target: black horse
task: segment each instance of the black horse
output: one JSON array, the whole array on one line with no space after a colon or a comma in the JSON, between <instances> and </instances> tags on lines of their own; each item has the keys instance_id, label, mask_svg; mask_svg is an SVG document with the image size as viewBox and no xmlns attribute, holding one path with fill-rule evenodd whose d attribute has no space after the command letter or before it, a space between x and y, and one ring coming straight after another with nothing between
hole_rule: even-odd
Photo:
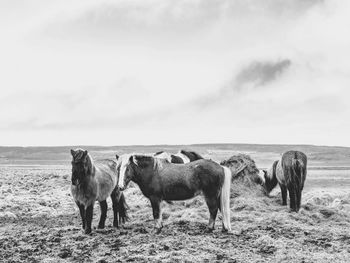
<instances>
[{"instance_id":1,"label":"black horse","mask_svg":"<svg viewBox=\"0 0 350 263\"><path fill-rule=\"evenodd\" d=\"M213 231L218 209L221 210L223 221L223 231L231 231L230 218L230 189L232 173L230 169L222 166L213 161L203 159L185 164L176 164L170 163L166 160L143 155L122 155L118 160L119 178L118 185L120 189L125 189L130 180L138 184L143 194L150 200L156 225L157 233L162 227L160 205L162 200L168 201L183 200L192 198L202 192L204 195L210 213L209 226L209 230Z\"/></svg>"},{"instance_id":2,"label":"black horse","mask_svg":"<svg viewBox=\"0 0 350 263\"><path fill-rule=\"evenodd\" d=\"M282 197L282 204L287 206L287 191L288 189L290 200L290 207L291 211L298 212L300 208L302 192L306 178L307 170L307 156L303 153L299 151L288 151L283 154L281 159L274 162L272 166L269 170L263 170L265 183L263 183L268 194L276 187L277 183L280 185Z\"/></svg>"}]
</instances>

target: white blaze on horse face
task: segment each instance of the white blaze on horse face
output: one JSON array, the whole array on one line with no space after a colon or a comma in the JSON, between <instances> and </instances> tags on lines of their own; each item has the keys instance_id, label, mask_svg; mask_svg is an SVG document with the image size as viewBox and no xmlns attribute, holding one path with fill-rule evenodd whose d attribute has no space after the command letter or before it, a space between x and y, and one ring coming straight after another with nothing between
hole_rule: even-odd
<instances>
[{"instance_id":1,"label":"white blaze on horse face","mask_svg":"<svg viewBox=\"0 0 350 263\"><path fill-rule=\"evenodd\" d=\"M132 155L126 154L125 154L121 156L120 155L119 160L121 160L121 165L120 170L118 183L118 187L122 189L126 186L124 184L126 169L130 162L129 163L130 157Z\"/></svg>"},{"instance_id":2,"label":"white blaze on horse face","mask_svg":"<svg viewBox=\"0 0 350 263\"><path fill-rule=\"evenodd\" d=\"M180 159L181 157L184 163L189 163L190 161L190 159L185 155L180 152L179 151L176 155L180 157Z\"/></svg>"}]
</instances>

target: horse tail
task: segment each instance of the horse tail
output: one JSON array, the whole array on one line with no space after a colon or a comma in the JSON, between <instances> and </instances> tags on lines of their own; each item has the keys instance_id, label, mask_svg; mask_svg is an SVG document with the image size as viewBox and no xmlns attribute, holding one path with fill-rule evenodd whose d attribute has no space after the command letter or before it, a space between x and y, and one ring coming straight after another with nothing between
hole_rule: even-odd
<instances>
[{"instance_id":1,"label":"horse tail","mask_svg":"<svg viewBox=\"0 0 350 263\"><path fill-rule=\"evenodd\" d=\"M304 164L301 160L297 158L297 154L295 152L295 156L293 160L292 161L292 168L291 166L292 174L292 182L294 186L295 195L295 207L297 212L300 208L301 202L301 193L303 186L304 170Z\"/></svg>"},{"instance_id":2,"label":"horse tail","mask_svg":"<svg viewBox=\"0 0 350 263\"><path fill-rule=\"evenodd\" d=\"M231 231L230 214L230 194L231 182L232 174L231 170L227 167L223 166L224 172L224 180L220 196L220 204L223 221L223 225L225 229L226 230Z\"/></svg>"},{"instance_id":3,"label":"horse tail","mask_svg":"<svg viewBox=\"0 0 350 263\"><path fill-rule=\"evenodd\" d=\"M119 214L119 221L125 223L126 219L127 221L129 217L128 216L127 211L129 208L126 202L125 197L123 191L122 193L121 191L120 196L118 201L117 210Z\"/></svg>"}]
</instances>

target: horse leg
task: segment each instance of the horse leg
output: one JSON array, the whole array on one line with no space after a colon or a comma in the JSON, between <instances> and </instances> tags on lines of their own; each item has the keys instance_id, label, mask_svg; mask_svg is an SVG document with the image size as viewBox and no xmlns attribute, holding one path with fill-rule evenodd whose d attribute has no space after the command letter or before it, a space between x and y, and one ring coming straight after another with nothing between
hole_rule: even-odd
<instances>
[{"instance_id":1,"label":"horse leg","mask_svg":"<svg viewBox=\"0 0 350 263\"><path fill-rule=\"evenodd\" d=\"M208 231L211 232L214 230L214 227L217 214L219 206L219 200L216 198L209 197L205 197L206 203L208 207L210 215L208 227Z\"/></svg>"},{"instance_id":2,"label":"horse leg","mask_svg":"<svg viewBox=\"0 0 350 263\"><path fill-rule=\"evenodd\" d=\"M161 230L163 226L162 223L161 214L160 203L161 201L159 197L153 196L149 198L152 206L153 214L153 215L155 222L156 231L158 234Z\"/></svg>"},{"instance_id":3,"label":"horse leg","mask_svg":"<svg viewBox=\"0 0 350 263\"><path fill-rule=\"evenodd\" d=\"M85 212L84 205L83 205L76 201L76 203L79 209L81 218L82 220L82 224L84 230L85 228Z\"/></svg>"},{"instance_id":4,"label":"horse leg","mask_svg":"<svg viewBox=\"0 0 350 263\"><path fill-rule=\"evenodd\" d=\"M289 195L290 201L290 210L292 211L296 211L296 194L293 186L288 186Z\"/></svg>"},{"instance_id":5,"label":"horse leg","mask_svg":"<svg viewBox=\"0 0 350 263\"><path fill-rule=\"evenodd\" d=\"M90 234L91 232L91 226L93 215L93 204L92 204L88 206L85 211L85 217L86 221L85 230L85 234Z\"/></svg>"},{"instance_id":6,"label":"horse leg","mask_svg":"<svg viewBox=\"0 0 350 263\"><path fill-rule=\"evenodd\" d=\"M287 205L287 187L285 185L279 184L280 186L282 198L282 205Z\"/></svg>"},{"instance_id":7,"label":"horse leg","mask_svg":"<svg viewBox=\"0 0 350 263\"><path fill-rule=\"evenodd\" d=\"M107 204L106 200L99 202L100 206L101 212L100 220L98 226L99 229L104 229L105 227L105 222L107 214Z\"/></svg>"},{"instance_id":8,"label":"horse leg","mask_svg":"<svg viewBox=\"0 0 350 263\"><path fill-rule=\"evenodd\" d=\"M119 228L118 213L118 197L116 189L114 189L111 194L111 197L113 205L114 218L113 222L113 226Z\"/></svg>"},{"instance_id":9,"label":"horse leg","mask_svg":"<svg viewBox=\"0 0 350 263\"><path fill-rule=\"evenodd\" d=\"M301 189L299 189L296 194L296 212L298 212L300 208L301 202L301 193L302 195Z\"/></svg>"}]
</instances>

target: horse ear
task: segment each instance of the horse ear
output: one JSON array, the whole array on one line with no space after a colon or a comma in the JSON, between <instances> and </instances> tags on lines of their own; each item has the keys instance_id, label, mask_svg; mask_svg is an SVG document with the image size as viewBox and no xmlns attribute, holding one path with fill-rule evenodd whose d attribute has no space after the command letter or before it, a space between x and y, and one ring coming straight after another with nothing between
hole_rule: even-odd
<instances>
[{"instance_id":1,"label":"horse ear","mask_svg":"<svg viewBox=\"0 0 350 263\"><path fill-rule=\"evenodd\" d=\"M264 174L265 178L267 175L267 170L262 170Z\"/></svg>"},{"instance_id":2,"label":"horse ear","mask_svg":"<svg viewBox=\"0 0 350 263\"><path fill-rule=\"evenodd\" d=\"M70 151L72 156L74 157L76 152L74 151L76 150L71 149Z\"/></svg>"},{"instance_id":3,"label":"horse ear","mask_svg":"<svg viewBox=\"0 0 350 263\"><path fill-rule=\"evenodd\" d=\"M115 156L117 160L119 159L119 155L116 154Z\"/></svg>"}]
</instances>

